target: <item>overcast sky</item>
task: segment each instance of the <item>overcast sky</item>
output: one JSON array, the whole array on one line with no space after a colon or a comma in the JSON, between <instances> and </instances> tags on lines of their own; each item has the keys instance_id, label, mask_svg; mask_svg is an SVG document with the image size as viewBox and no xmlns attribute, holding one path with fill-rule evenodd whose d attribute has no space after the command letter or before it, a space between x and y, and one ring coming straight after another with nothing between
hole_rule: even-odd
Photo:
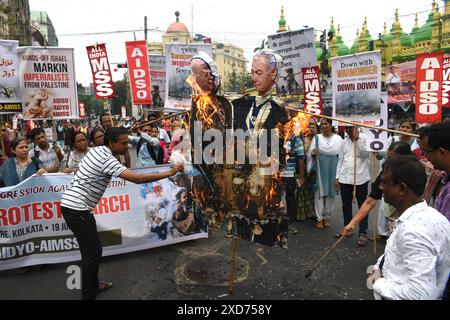
<instances>
[{"instance_id":1,"label":"overcast sky","mask_svg":"<svg viewBox=\"0 0 450 320\"><path fill-rule=\"evenodd\" d=\"M335 27L341 24L341 34L346 44L351 46L366 16L370 33L374 39L383 31L383 23L387 22L389 32L394 20L395 8L399 9L401 24L404 32L410 33L414 23L415 13L419 13L419 26L424 24L432 7L432 0L328 0L324 1L286 0L259 1L237 0L165 0L161 1L129 0L29 0L31 10L47 12L55 27L60 47L75 48L75 56L77 81L87 85L92 81L91 73L85 47L97 43L106 43L110 63L125 63L125 41L134 41L134 32L108 34L86 35L77 35L88 33L121 31L141 29L144 27L144 16L148 16L148 29L157 29L148 33L148 40L158 42L170 23L175 21L174 11L180 11L180 21L186 24L189 30L211 37L215 41L234 44L244 49L245 56L250 61L254 49L270 34L276 33L281 6L284 6L286 23L292 31L307 26L321 30L329 28L331 17L334 17ZM137 40L144 40L144 31L135 33ZM114 80L120 80L123 74L119 72L113 74ZM439 7L444 7L444 1L438 0Z\"/></svg>"}]
</instances>

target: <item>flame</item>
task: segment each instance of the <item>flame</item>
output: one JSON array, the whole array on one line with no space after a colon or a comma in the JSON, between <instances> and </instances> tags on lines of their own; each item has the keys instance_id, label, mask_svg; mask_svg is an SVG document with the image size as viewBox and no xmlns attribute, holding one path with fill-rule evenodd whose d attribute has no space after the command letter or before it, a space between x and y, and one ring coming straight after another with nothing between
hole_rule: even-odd
<instances>
[{"instance_id":1,"label":"flame","mask_svg":"<svg viewBox=\"0 0 450 320\"><path fill-rule=\"evenodd\" d=\"M300 134L306 135L308 132L311 117L307 114L301 113L303 112L298 112L297 116L293 118L286 124L284 129L285 129L284 141L287 141L291 136L293 134L297 135Z\"/></svg>"},{"instance_id":2,"label":"flame","mask_svg":"<svg viewBox=\"0 0 450 320\"><path fill-rule=\"evenodd\" d=\"M191 87L193 91L193 100L196 105L197 109L196 116L197 120L202 121L203 126L206 130L212 128L216 124L214 119L216 115L220 115L219 111L218 102L215 98L203 92L196 82L194 77L191 76L186 79L186 81Z\"/></svg>"}]
</instances>

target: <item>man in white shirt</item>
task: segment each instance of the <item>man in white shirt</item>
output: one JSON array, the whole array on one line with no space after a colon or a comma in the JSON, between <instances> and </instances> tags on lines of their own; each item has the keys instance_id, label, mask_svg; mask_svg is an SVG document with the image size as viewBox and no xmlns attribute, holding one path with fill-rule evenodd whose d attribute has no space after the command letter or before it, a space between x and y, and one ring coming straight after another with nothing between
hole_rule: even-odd
<instances>
[{"instance_id":1,"label":"man in white shirt","mask_svg":"<svg viewBox=\"0 0 450 320\"><path fill-rule=\"evenodd\" d=\"M370 180L369 163L369 157L370 153L366 150L366 139L364 134L360 133L358 127L346 127L346 136L342 143L342 148L339 157L336 174L336 191L340 190L341 195L344 221L344 226L351 222L353 216L352 209L352 205L354 196L355 186L356 184L356 199L360 208L367 197L368 191L368 184ZM367 237L368 219L366 216L359 224L359 229L358 246L366 246L368 241Z\"/></svg>"},{"instance_id":2,"label":"man in white shirt","mask_svg":"<svg viewBox=\"0 0 450 320\"><path fill-rule=\"evenodd\" d=\"M400 156L386 161L380 186L386 202L396 208L401 215L397 221L395 228L387 243L384 255L379 258L373 273L369 276L368 285L373 287L375 299L412 300L424 299L429 300L441 299L450 273L450 223L445 217L422 200L421 196L424 191L427 180L425 169L418 159L413 156Z\"/></svg>"}]
</instances>

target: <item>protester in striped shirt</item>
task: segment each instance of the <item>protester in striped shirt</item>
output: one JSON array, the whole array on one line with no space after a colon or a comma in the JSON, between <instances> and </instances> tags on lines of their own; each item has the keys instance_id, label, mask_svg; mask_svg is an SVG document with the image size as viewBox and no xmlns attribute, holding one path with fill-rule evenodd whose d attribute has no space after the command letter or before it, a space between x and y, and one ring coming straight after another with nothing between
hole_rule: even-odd
<instances>
[{"instance_id":1,"label":"protester in striped shirt","mask_svg":"<svg viewBox=\"0 0 450 320\"><path fill-rule=\"evenodd\" d=\"M146 183L170 177L183 170L182 166L176 165L166 172L139 174L126 168L117 161L116 156L128 152L128 133L126 128L107 128L104 138L105 145L93 148L84 157L70 185L64 193L62 198L61 205L62 214L69 227L76 237L79 244L82 261L82 299L95 299L97 292L111 288L112 284L98 280L98 271L102 253L102 249L97 231L95 219L91 213L98 203L105 191L112 177L119 177L137 184Z\"/></svg>"}]
</instances>

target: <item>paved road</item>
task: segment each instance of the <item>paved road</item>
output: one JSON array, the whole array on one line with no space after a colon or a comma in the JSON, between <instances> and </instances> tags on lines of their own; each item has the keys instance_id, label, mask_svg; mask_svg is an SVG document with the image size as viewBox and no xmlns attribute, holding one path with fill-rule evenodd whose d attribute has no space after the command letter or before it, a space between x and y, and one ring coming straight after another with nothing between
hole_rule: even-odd
<instances>
[{"instance_id":1,"label":"paved road","mask_svg":"<svg viewBox=\"0 0 450 320\"><path fill-rule=\"evenodd\" d=\"M229 300L234 299L247 300L254 299L281 300L290 299L301 300L336 299L341 300L372 299L372 293L365 286L365 271L367 266L374 263L383 250L383 243L378 248L378 253L375 257L372 241L367 247L361 248L357 246L355 237L343 240L336 249L316 270L310 278L306 279L303 275L335 241L333 236L342 225L342 215L339 210L334 213L331 228L320 230L315 228L315 221L309 220L296 224L300 232L296 235L290 235L288 249L266 247L242 240L237 240L236 279L233 296L229 295L229 260L231 248L231 240L218 230L212 230L209 238L127 254L103 258L100 272L103 278L114 282L114 288L99 295L98 299L181 299L210 299ZM17 274L17 270L0 271L0 299L79 299L81 291L67 289L66 282L68 275L65 270L71 264L59 264L51 268L36 267L29 273L22 275Z\"/></svg>"}]
</instances>

